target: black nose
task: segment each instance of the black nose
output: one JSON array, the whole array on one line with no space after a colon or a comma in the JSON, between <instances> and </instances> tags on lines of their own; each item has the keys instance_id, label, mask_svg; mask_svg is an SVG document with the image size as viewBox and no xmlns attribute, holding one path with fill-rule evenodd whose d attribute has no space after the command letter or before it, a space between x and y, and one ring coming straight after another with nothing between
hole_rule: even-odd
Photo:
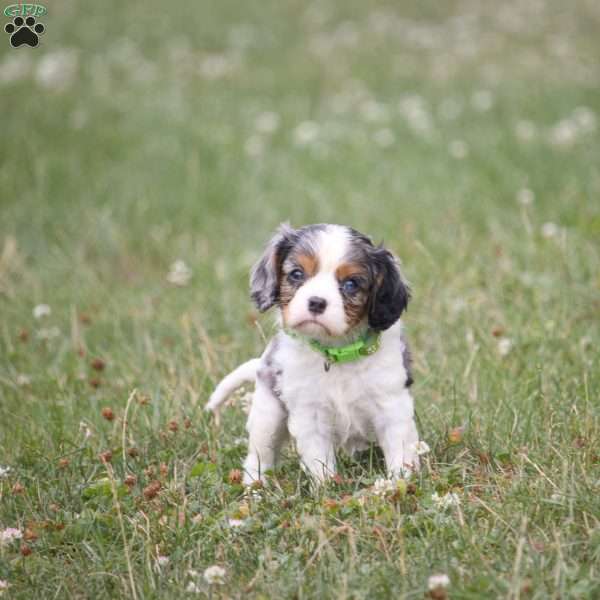
<instances>
[{"instance_id":1,"label":"black nose","mask_svg":"<svg viewBox=\"0 0 600 600\"><path fill-rule=\"evenodd\" d=\"M308 301L308 307L310 312L316 315L321 314L324 312L327 306L327 302L324 298L316 297L311 297Z\"/></svg>"}]
</instances>

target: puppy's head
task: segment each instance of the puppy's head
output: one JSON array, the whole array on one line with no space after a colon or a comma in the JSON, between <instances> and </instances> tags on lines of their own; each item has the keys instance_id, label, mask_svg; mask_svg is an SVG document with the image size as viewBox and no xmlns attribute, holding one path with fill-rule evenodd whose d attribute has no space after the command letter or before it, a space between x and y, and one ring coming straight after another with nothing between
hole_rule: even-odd
<instances>
[{"instance_id":1,"label":"puppy's head","mask_svg":"<svg viewBox=\"0 0 600 600\"><path fill-rule=\"evenodd\" d=\"M395 323L406 308L410 295L409 289L402 277L397 262L392 254L384 248L374 246L369 238L350 228L344 226L321 224L294 229L287 225L281 225L267 247L264 254L254 267L251 274L251 295L260 311L264 312L276 304L280 309L283 326L308 336L323 340L348 336L357 331L369 328L375 331L385 330Z\"/></svg>"}]
</instances>

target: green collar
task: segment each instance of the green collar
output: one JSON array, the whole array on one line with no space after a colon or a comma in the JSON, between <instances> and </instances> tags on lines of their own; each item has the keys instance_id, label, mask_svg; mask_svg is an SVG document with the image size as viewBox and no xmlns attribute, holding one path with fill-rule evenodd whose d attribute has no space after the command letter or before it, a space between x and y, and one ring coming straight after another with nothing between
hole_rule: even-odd
<instances>
[{"instance_id":1,"label":"green collar","mask_svg":"<svg viewBox=\"0 0 600 600\"><path fill-rule=\"evenodd\" d=\"M365 356L374 354L379 348L381 334L369 331L360 339L348 345L339 347L333 346L326 346L314 339L306 338L292 331L286 329L285 332L292 337L306 342L310 347L324 356L326 360L325 367L328 371L330 364L353 362Z\"/></svg>"}]
</instances>

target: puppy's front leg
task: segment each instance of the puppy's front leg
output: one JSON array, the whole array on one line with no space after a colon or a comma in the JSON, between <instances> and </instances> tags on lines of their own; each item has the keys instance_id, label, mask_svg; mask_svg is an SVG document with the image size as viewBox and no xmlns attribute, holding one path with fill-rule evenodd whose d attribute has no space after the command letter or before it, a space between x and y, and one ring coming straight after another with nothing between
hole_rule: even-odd
<instances>
[{"instance_id":1,"label":"puppy's front leg","mask_svg":"<svg viewBox=\"0 0 600 600\"><path fill-rule=\"evenodd\" d=\"M287 415L285 409L269 388L259 377L256 382L256 386L246 427L249 434L249 441L248 454L244 464L244 476L243 481L245 485L249 485L255 481L259 481L264 472L274 467L282 444L287 435L286 422Z\"/></svg>"},{"instance_id":2,"label":"puppy's front leg","mask_svg":"<svg viewBox=\"0 0 600 600\"><path fill-rule=\"evenodd\" d=\"M335 450L330 432L323 429L315 415L307 414L297 414L290 418L289 429L295 440L297 450L300 456L303 468L316 482L322 482L327 478L333 476L336 472Z\"/></svg>"},{"instance_id":3,"label":"puppy's front leg","mask_svg":"<svg viewBox=\"0 0 600 600\"><path fill-rule=\"evenodd\" d=\"M375 424L376 433L378 442L384 453L388 475L392 477L400 477L409 475L419 468L419 459L415 449L419 438L414 419L414 410L413 399L406 388L397 399L386 401L381 408L381 412Z\"/></svg>"}]
</instances>

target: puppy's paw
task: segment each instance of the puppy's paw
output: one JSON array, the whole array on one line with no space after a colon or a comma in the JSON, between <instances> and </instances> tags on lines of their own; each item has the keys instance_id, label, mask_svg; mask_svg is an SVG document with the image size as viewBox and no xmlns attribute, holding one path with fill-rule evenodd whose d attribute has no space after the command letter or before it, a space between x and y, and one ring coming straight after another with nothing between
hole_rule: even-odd
<instances>
[{"instance_id":1,"label":"puppy's paw","mask_svg":"<svg viewBox=\"0 0 600 600\"><path fill-rule=\"evenodd\" d=\"M415 455L414 457L407 458L402 462L402 466L391 468L389 471L389 475L390 479L394 480L403 479L409 479L413 475L417 473L420 469L420 462L419 457Z\"/></svg>"}]
</instances>

